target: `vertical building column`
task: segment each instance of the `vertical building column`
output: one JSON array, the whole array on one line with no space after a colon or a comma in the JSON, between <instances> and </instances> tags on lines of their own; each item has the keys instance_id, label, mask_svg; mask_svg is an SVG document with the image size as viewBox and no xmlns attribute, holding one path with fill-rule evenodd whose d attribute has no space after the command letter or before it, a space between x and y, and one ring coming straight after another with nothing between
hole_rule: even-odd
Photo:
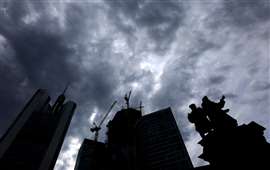
<instances>
[{"instance_id":1,"label":"vertical building column","mask_svg":"<svg viewBox=\"0 0 270 170\"><path fill-rule=\"evenodd\" d=\"M47 90L39 89L33 96L23 109L21 113L20 113L7 131L3 136L1 139L0 148L0 160L8 149L20 131L28 120L31 115L40 111L45 105L49 103L50 99L46 91Z\"/></svg>"},{"instance_id":2,"label":"vertical building column","mask_svg":"<svg viewBox=\"0 0 270 170\"><path fill-rule=\"evenodd\" d=\"M54 134L48 148L46 153L43 159L40 167L39 170L51 170L53 169L58 156L60 150L66 133L72 118L74 112L76 107L76 105L74 102L68 101L68 102L64 104L62 109L60 112L61 116L60 118L58 123L57 121L57 126Z\"/></svg>"}]
</instances>

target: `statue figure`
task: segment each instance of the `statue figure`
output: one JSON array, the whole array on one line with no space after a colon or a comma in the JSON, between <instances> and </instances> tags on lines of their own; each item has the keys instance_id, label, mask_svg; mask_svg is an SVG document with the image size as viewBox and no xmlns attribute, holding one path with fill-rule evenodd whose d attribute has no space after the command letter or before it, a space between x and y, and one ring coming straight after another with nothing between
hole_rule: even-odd
<instances>
[{"instance_id":1,"label":"statue figure","mask_svg":"<svg viewBox=\"0 0 270 170\"><path fill-rule=\"evenodd\" d=\"M124 98L126 102L127 108L128 109L130 105L129 104L131 93L131 91L129 91L129 94L125 94Z\"/></svg>"},{"instance_id":2,"label":"statue figure","mask_svg":"<svg viewBox=\"0 0 270 170\"><path fill-rule=\"evenodd\" d=\"M199 107L198 109L195 104L192 104L189 106L192 111L188 115L188 119L190 122L195 124L195 128L199 133L202 138L205 137L205 134L211 131L211 124L207 117L207 116L203 109Z\"/></svg>"},{"instance_id":3,"label":"statue figure","mask_svg":"<svg viewBox=\"0 0 270 170\"><path fill-rule=\"evenodd\" d=\"M226 113L229 112L229 109L222 110L225 104L225 96L222 96L222 97L218 103L212 102L214 101L209 100L207 96L204 96L202 100L202 104L201 105L203 110L204 110L213 126L214 129L217 130L223 130L229 128L236 127L237 125L237 121Z\"/></svg>"}]
</instances>

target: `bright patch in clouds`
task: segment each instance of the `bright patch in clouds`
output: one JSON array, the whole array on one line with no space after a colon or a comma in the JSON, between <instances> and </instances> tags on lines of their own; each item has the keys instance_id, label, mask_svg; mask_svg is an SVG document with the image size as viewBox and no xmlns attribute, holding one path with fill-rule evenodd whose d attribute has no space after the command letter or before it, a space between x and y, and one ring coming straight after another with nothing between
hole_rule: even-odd
<instances>
[{"instance_id":1,"label":"bright patch in clouds","mask_svg":"<svg viewBox=\"0 0 270 170\"><path fill-rule=\"evenodd\" d=\"M93 124L95 120L97 113L98 115L98 110L95 106L94 110L89 119L90 124Z\"/></svg>"}]
</instances>

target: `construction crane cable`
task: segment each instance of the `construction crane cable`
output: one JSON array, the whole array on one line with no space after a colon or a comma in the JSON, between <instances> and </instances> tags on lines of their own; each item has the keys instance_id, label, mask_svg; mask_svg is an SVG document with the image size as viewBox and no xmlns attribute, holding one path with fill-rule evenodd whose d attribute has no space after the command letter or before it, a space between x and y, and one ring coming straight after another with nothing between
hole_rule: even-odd
<instances>
[{"instance_id":1,"label":"construction crane cable","mask_svg":"<svg viewBox=\"0 0 270 170\"><path fill-rule=\"evenodd\" d=\"M114 101L113 103L103 118L100 123L98 127L100 127L102 125L106 118L109 114L113 108L114 106L117 102L118 101Z\"/></svg>"}]
</instances>

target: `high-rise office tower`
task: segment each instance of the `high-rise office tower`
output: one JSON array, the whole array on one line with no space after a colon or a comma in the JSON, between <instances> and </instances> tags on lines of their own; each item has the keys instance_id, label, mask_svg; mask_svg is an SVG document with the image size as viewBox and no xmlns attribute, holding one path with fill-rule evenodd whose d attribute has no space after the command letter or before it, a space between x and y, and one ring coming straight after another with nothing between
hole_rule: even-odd
<instances>
[{"instance_id":1,"label":"high-rise office tower","mask_svg":"<svg viewBox=\"0 0 270 170\"><path fill-rule=\"evenodd\" d=\"M29 101L1 139L0 144L0 169L7 170L49 170L53 169L55 163L63 142L67 130L76 106L75 102L69 101L65 102L64 92L59 96L53 106L50 105L50 98L46 90L39 89Z\"/></svg>"},{"instance_id":2,"label":"high-rise office tower","mask_svg":"<svg viewBox=\"0 0 270 170\"><path fill-rule=\"evenodd\" d=\"M170 107L144 116L140 119L136 126L136 145L137 153L136 151L137 163L137 169L142 170L188 170L193 168L192 164L179 130Z\"/></svg>"}]
</instances>

